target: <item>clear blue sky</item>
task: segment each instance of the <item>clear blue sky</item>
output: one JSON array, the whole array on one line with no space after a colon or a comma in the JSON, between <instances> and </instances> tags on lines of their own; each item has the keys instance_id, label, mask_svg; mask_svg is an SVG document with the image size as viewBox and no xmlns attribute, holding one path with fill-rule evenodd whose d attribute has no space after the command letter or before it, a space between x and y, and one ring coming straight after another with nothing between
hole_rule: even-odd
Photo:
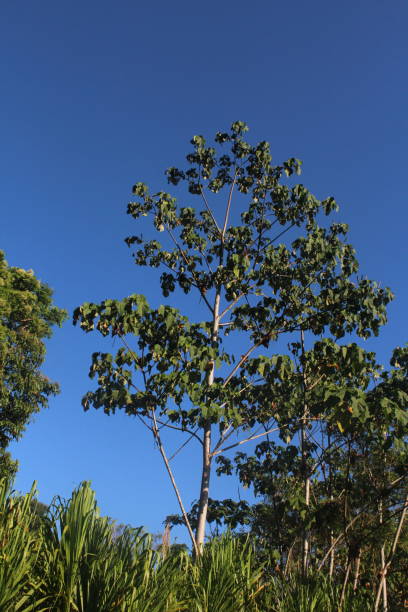
<instances>
[{"instance_id":1,"label":"clear blue sky","mask_svg":"<svg viewBox=\"0 0 408 612\"><path fill-rule=\"evenodd\" d=\"M394 289L397 298L389 309L390 323L371 346L386 363L393 347L406 341L407 287L407 206L406 171L408 87L408 3L404 0L293 1L289 3L266 1L149 2L122 1L23 2L0 3L1 113L0 245L10 264L31 269L55 290L55 303L70 310L85 301L145 292L154 305L161 301L152 275L136 269L122 239L136 229L124 212L132 184L141 179L157 189L164 185L163 169L181 163L191 136L199 132L209 136L239 118L251 125L250 140L269 139L276 162L293 155L304 160L303 182L319 196L333 195L342 207L338 218L351 224L350 239L356 246L363 273ZM55 493L65 496L83 479L92 479L103 512L124 522L158 531L165 516L178 509L154 443L134 420L119 415L109 418L98 412L83 413L79 401L90 385L87 375L91 351L113 349L109 340L102 346L95 335L86 336L69 322L50 341L45 371L62 385L62 394L30 425L23 439L11 449L21 464L16 486L25 491L34 479L39 481L40 498L47 503ZM187 504L197 496L193 452L186 465L179 459L175 467ZM238 494L233 479L225 481L225 496ZM215 483L213 495L224 496L221 483Z\"/></svg>"}]
</instances>

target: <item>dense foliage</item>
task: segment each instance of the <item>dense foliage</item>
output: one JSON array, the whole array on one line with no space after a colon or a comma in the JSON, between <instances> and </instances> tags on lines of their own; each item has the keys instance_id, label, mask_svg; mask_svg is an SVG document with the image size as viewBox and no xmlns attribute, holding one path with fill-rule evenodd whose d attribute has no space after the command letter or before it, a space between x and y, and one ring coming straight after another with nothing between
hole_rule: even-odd
<instances>
[{"instance_id":1,"label":"dense foliage","mask_svg":"<svg viewBox=\"0 0 408 612\"><path fill-rule=\"evenodd\" d=\"M62 323L67 313L53 305L51 289L35 277L33 272L14 267L9 267L4 257L4 253L0 250L0 428L0 472L3 476L12 474L16 467L6 450L10 442L20 438L32 414L47 406L49 397L58 392L58 386L39 371L44 361L46 351L44 340L52 335L51 327Z\"/></svg>"}]
</instances>

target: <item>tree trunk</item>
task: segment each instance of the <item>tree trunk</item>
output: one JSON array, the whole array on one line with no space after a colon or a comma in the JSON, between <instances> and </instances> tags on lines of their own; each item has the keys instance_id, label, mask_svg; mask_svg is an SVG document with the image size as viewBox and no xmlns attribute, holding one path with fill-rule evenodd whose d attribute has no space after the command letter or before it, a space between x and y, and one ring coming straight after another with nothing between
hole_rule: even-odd
<instances>
[{"instance_id":1,"label":"tree trunk","mask_svg":"<svg viewBox=\"0 0 408 612\"><path fill-rule=\"evenodd\" d=\"M348 560L344 578L342 588L338 609L340 612L343 608L343 605L345 597L346 591L350 573L351 566L351 562L349 558Z\"/></svg>"},{"instance_id":2,"label":"tree trunk","mask_svg":"<svg viewBox=\"0 0 408 612\"><path fill-rule=\"evenodd\" d=\"M306 430L308 415L309 414L306 400L307 384L305 370L305 363L302 359L302 377L304 398L303 415L301 429L301 442L302 464L302 468L304 483L305 504L308 508L310 504L310 479L308 473L307 458L308 460L308 451L306 447ZM302 542L302 571L304 577L307 571L310 544L308 531L304 527L303 531ZM302 357L304 358L305 353L304 338L304 333L302 329L301 334Z\"/></svg>"},{"instance_id":3,"label":"tree trunk","mask_svg":"<svg viewBox=\"0 0 408 612\"><path fill-rule=\"evenodd\" d=\"M203 429L203 444L202 467L202 475L200 488L199 503L196 534L196 550L200 555L204 542L208 508L209 490L211 471L211 464L212 460L211 451L211 422L207 420L204 424ZM213 324L211 341L216 342L218 338L219 326L220 293L217 291L214 302L213 319ZM213 362L208 373L207 383L209 386L213 384L215 371L215 363Z\"/></svg>"},{"instance_id":4,"label":"tree trunk","mask_svg":"<svg viewBox=\"0 0 408 612\"><path fill-rule=\"evenodd\" d=\"M387 585L386 577L385 575L383 583L382 595L383 605L383 612L387 612L388 608ZM385 567L386 560L385 557L385 545L384 541L380 552L381 564L381 568ZM383 503L381 499L379 506L380 518L380 524L383 524Z\"/></svg>"},{"instance_id":5,"label":"tree trunk","mask_svg":"<svg viewBox=\"0 0 408 612\"><path fill-rule=\"evenodd\" d=\"M307 572L308 563L309 559L309 548L310 550L309 533L305 528L303 531L303 545L302 570L304 577ZM305 503L308 508L310 504L310 478L305 477L305 481L304 485L305 489Z\"/></svg>"},{"instance_id":6,"label":"tree trunk","mask_svg":"<svg viewBox=\"0 0 408 612\"><path fill-rule=\"evenodd\" d=\"M329 576L332 580L334 571L335 555L334 539L333 530L331 530L330 535L330 557L329 572Z\"/></svg>"},{"instance_id":7,"label":"tree trunk","mask_svg":"<svg viewBox=\"0 0 408 612\"><path fill-rule=\"evenodd\" d=\"M211 470L211 458L210 454L211 450L211 424L207 423L204 428L202 468L202 476L200 490L200 494L198 514L198 519L196 533L196 543L198 551L201 552L204 542L208 508L209 489Z\"/></svg>"},{"instance_id":8,"label":"tree trunk","mask_svg":"<svg viewBox=\"0 0 408 612\"><path fill-rule=\"evenodd\" d=\"M384 575L382 591L383 609L384 612L387 612L388 608L387 586L387 584L386 575ZM384 568L385 566L385 548L384 543L381 549L381 567Z\"/></svg>"},{"instance_id":9,"label":"tree trunk","mask_svg":"<svg viewBox=\"0 0 408 612\"><path fill-rule=\"evenodd\" d=\"M333 545L334 541L334 533L332 528L330 531L330 553L329 576L331 580L334 574L335 554L335 546ZM333 495L333 479L331 458L329 456L329 464L328 462L329 470L329 491L330 501L333 505L334 496ZM331 446L331 433L329 427L327 436L328 444L327 448L330 450Z\"/></svg>"},{"instance_id":10,"label":"tree trunk","mask_svg":"<svg viewBox=\"0 0 408 612\"><path fill-rule=\"evenodd\" d=\"M359 550L355 559L354 572L353 591L355 592L357 591L359 578L361 559L361 550Z\"/></svg>"},{"instance_id":11,"label":"tree trunk","mask_svg":"<svg viewBox=\"0 0 408 612\"><path fill-rule=\"evenodd\" d=\"M397 527L392 545L387 560L381 569L381 577L376 596L376 599L374 607L374 612L378 612L382 592L385 584L386 578L387 573L390 566L396 550L406 514L408 509L408 493L404 501L404 503L401 514L400 520Z\"/></svg>"}]
</instances>

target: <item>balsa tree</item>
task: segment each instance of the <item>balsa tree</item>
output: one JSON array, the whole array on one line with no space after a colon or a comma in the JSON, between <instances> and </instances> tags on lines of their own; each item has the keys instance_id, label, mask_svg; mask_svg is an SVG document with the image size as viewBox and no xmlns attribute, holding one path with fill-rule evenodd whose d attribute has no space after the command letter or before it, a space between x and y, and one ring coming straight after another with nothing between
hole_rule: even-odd
<instances>
[{"instance_id":1,"label":"balsa tree","mask_svg":"<svg viewBox=\"0 0 408 612\"><path fill-rule=\"evenodd\" d=\"M21 437L32 415L48 405L49 397L58 393L58 385L47 378L40 370L45 358L46 350L44 340L52 335L52 326L61 325L66 317L66 311L57 308L52 302L52 290L46 285L36 278L33 272L8 265L3 252L0 251L0 425L0 476L11 477L17 468L7 451L9 443Z\"/></svg>"},{"instance_id":2,"label":"balsa tree","mask_svg":"<svg viewBox=\"0 0 408 612\"><path fill-rule=\"evenodd\" d=\"M125 240L134 249L135 264L159 271L158 282L164 299L180 288L190 303L184 310L195 314L188 317L168 304L150 307L144 296L135 294L121 301L107 299L100 304L86 303L75 310L74 319L86 331L97 329L101 334L120 337L123 344L116 354L98 353L93 354L90 376L97 379L97 388L84 396L83 407L103 408L108 415L118 408L138 417L153 433L177 493L182 512L197 554L204 541L213 458L224 450L277 428L284 416L277 409L272 392L263 382L272 369L284 373L289 358L274 351L274 343L285 336L290 341L306 334L319 336L326 333L338 338L353 332L364 338L377 332L386 319L385 307L392 297L390 292L367 279L357 277L358 266L353 249L346 241L347 226L339 223L328 224L324 218L338 208L332 196L320 201L293 178L300 173L301 162L293 158L273 166L269 144L264 141L251 145L243 138L248 126L237 120L228 132L217 132L214 146L208 146L203 136L193 136L186 169L171 167L165 172L171 188L180 190L180 202L172 194L162 191L151 193L145 184L138 182L133 187L134 200L128 206L128 214L140 224L140 232L150 221L151 237L147 239L136 233ZM201 445L202 461L197 475L198 503L196 531L193 535L163 443L162 434L164 425L179 430ZM231 444L231 435L243 431L243 439Z\"/></svg>"}]
</instances>

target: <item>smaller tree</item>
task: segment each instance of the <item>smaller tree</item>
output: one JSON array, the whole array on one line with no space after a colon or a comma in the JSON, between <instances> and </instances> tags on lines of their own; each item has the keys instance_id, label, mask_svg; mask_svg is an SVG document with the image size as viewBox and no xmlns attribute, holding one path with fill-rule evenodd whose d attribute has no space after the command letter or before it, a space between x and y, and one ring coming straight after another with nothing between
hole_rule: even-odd
<instances>
[{"instance_id":1,"label":"smaller tree","mask_svg":"<svg viewBox=\"0 0 408 612\"><path fill-rule=\"evenodd\" d=\"M11 441L20 439L32 415L48 405L48 397L59 392L58 384L50 381L40 370L45 358L46 351L44 340L52 335L52 325L61 325L67 315L66 311L58 308L52 303L52 290L34 276L34 272L8 266L4 253L0 250L0 433L0 476L11 477L16 470L16 464L6 450Z\"/></svg>"}]
</instances>

